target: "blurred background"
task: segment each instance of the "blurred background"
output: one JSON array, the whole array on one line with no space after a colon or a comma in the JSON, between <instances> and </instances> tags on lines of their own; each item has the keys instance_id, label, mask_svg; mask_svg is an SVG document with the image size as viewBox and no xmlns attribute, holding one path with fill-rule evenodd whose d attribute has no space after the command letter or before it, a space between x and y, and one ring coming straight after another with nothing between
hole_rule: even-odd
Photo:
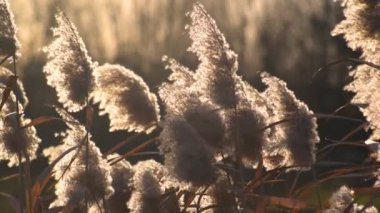
<instances>
[{"instance_id":1,"label":"blurred background","mask_svg":"<svg viewBox=\"0 0 380 213\"><path fill-rule=\"evenodd\" d=\"M22 45L22 57L18 63L22 70L22 77L30 103L26 112L32 117L54 113L47 105L57 104L55 91L47 86L41 70L47 60L41 49L52 41L51 27L55 26L54 14L59 9L65 12L76 26L87 47L90 56L100 64L107 63L118 63L133 70L144 78L153 91L157 91L157 86L164 81L169 74L161 60L163 54L176 59L188 67L196 69L198 62L194 55L186 51L191 44L184 26L190 22L185 12L190 11L194 1L189 0L29 0L9 0L19 29L18 37ZM329 62L346 57L357 57L357 53L348 50L342 37L331 37L330 32L342 18L342 10L338 2L327 0L200 0L224 34L231 47L239 56L239 74L257 88L263 88L258 79L258 71L267 71L279 77L288 83L289 88L293 90L298 98L307 103L314 112L331 113L348 102L351 95L341 90L348 80L348 63L329 67L312 78L318 69ZM318 121L321 140L320 147L340 139L360 124L331 119ZM126 137L127 133L121 132L110 135L107 130L108 119L104 116L95 118L95 127L94 136L100 146L110 147ZM362 162L367 153L359 148L343 147L330 153L327 158L343 161ZM52 125L40 125L38 132L43 139L43 148L55 142ZM337 113L347 116L360 118L361 115L355 107L348 106ZM365 138L365 133L361 132L353 136L353 140Z\"/></svg>"},{"instance_id":2,"label":"blurred background","mask_svg":"<svg viewBox=\"0 0 380 213\"><path fill-rule=\"evenodd\" d=\"M19 29L18 36L22 44L22 58L19 63L24 71L24 80L32 100L31 107L35 108L39 104L43 104L51 98L39 95L35 96L45 85L41 71L46 59L40 48L50 43L52 38L51 27L55 26L54 14L58 10L63 10L77 27L93 59L101 63L119 63L142 75L147 82L153 87L161 83L168 74L161 61L163 54L172 57L192 68L196 68L198 62L194 56L186 51L190 43L184 26L189 23L186 15L195 1L161 0L68 0L64 1L54 0L10 0L11 6ZM338 3L328 0L201 0L207 10L215 20L233 49L239 56L239 72L248 81L255 82L258 71L268 71L284 79L299 97L311 104L314 109L334 107L337 103L334 94L324 92L323 98L317 90L340 89L344 81L344 66L334 67L334 71L320 74L311 82L313 73L327 62L344 57L347 51L341 38L331 38L330 32L335 24L343 17Z\"/></svg>"}]
</instances>

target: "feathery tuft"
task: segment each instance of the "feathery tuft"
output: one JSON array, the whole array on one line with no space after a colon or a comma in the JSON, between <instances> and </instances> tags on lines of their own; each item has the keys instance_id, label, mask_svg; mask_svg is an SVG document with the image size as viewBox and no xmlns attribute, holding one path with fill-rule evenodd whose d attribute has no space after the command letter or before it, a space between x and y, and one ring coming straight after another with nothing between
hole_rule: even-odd
<instances>
[{"instance_id":1,"label":"feathery tuft","mask_svg":"<svg viewBox=\"0 0 380 213\"><path fill-rule=\"evenodd\" d=\"M262 147L265 143L267 139L266 132L262 130L265 125L262 115L255 111L249 108L241 108L234 112L229 113L229 128L229 134L228 136L230 141L234 141L234 146L240 146L235 148L240 150L241 157L243 157L243 161L246 166L251 166L255 165L258 161L262 151Z\"/></svg>"},{"instance_id":2,"label":"feathery tuft","mask_svg":"<svg viewBox=\"0 0 380 213\"><path fill-rule=\"evenodd\" d=\"M126 204L130 198L133 190L133 178L134 172L133 168L129 162L123 159L112 166L111 174L112 178L112 185L115 191L113 195L108 199L106 200L107 212L117 213L121 213L128 212L127 206ZM108 159L113 159L120 156L117 154L112 154L107 156Z\"/></svg>"},{"instance_id":3,"label":"feathery tuft","mask_svg":"<svg viewBox=\"0 0 380 213\"><path fill-rule=\"evenodd\" d=\"M31 122L22 115L21 115L19 119L17 118L16 107L16 100L15 95L11 94L0 113L1 114L0 125L1 132L0 135L0 160L9 160L8 166L10 167L19 165L19 160L18 155L21 154L22 160L23 162L27 153L31 161L36 158L36 153L39 145L41 141L36 134L36 130L33 126L25 128L21 127ZM19 103L19 109L22 109L22 107Z\"/></svg>"},{"instance_id":4,"label":"feathery tuft","mask_svg":"<svg viewBox=\"0 0 380 213\"><path fill-rule=\"evenodd\" d=\"M361 111L371 125L369 126L373 130L371 138L376 140L380 139L380 115L379 111L380 105L380 93L379 89L380 81L380 71L373 68L370 68L366 65L360 65L353 71L349 74L355 79L351 82L345 86L345 90L355 93L351 101L352 104L358 106Z\"/></svg>"},{"instance_id":5,"label":"feathery tuft","mask_svg":"<svg viewBox=\"0 0 380 213\"><path fill-rule=\"evenodd\" d=\"M342 33L347 42L349 47L355 50L361 49L363 52L363 57L367 60L374 62L376 59L378 64L380 59L378 52L380 51L380 2L375 0L350 0L344 2L344 13L345 19L338 24L332 32L333 37Z\"/></svg>"},{"instance_id":6,"label":"feathery tuft","mask_svg":"<svg viewBox=\"0 0 380 213\"><path fill-rule=\"evenodd\" d=\"M297 99L292 91L287 88L286 83L277 78L272 76L267 73L262 73L261 76L262 80L268 87L264 92L263 96L267 98L271 117L270 122L273 123L286 119L290 119L290 120L277 125L272 129L273 133L271 133L269 141L265 148L264 157L264 162L266 167L273 168L280 166L288 166L303 165L305 169L315 161L315 144L319 142L319 138L317 132L317 127L316 118L309 117L314 113L308 109L307 105ZM280 165L273 165L272 163L277 161L281 159ZM269 158L265 159L267 155Z\"/></svg>"},{"instance_id":7,"label":"feathery tuft","mask_svg":"<svg viewBox=\"0 0 380 213\"><path fill-rule=\"evenodd\" d=\"M17 79L17 84L11 89L13 89L12 91L16 97L17 97L20 104L25 108L28 103L28 99L25 92L22 82L21 83L20 79ZM11 71L6 68L2 67L0 67L0 85L3 85L1 86L6 87L6 85L10 77L14 76L14 75Z\"/></svg>"},{"instance_id":8,"label":"feathery tuft","mask_svg":"<svg viewBox=\"0 0 380 213\"><path fill-rule=\"evenodd\" d=\"M330 205L329 209L324 210L323 213L327 213L346 212L350 212L354 213L358 212L371 213L376 213L378 212L376 208L372 206L367 208L363 211L361 210L365 207L364 206L354 203L354 191L350 189L346 186L341 186L337 191L333 193L329 200L329 205Z\"/></svg>"},{"instance_id":9,"label":"feathery tuft","mask_svg":"<svg viewBox=\"0 0 380 213\"><path fill-rule=\"evenodd\" d=\"M140 77L133 72L119 65L114 65L106 64L97 68L93 72L95 87L91 95L94 101L100 103L101 114L108 113L110 120L111 131L120 130L125 130L141 132L143 131L150 132L158 122L160 118L159 111L159 106L157 102L157 98L154 94L150 92L148 87L141 77Z\"/></svg>"},{"instance_id":10,"label":"feathery tuft","mask_svg":"<svg viewBox=\"0 0 380 213\"><path fill-rule=\"evenodd\" d=\"M239 151L245 166L252 167L257 163L261 154L263 145L268 143L268 131L263 129L267 124L267 111L264 99L257 90L244 81L239 77L237 80L237 87L236 85L238 101L236 110L232 111L226 113L227 117L228 135L229 144L235 146L234 148Z\"/></svg>"},{"instance_id":11,"label":"feathery tuft","mask_svg":"<svg viewBox=\"0 0 380 213\"><path fill-rule=\"evenodd\" d=\"M77 145L80 145L78 149L64 156L54 167L55 174L55 178L57 181L55 192L57 196L57 199L51 203L50 208L60 206L72 205L78 208L84 208L84 199L86 195L90 206L95 205L105 198L109 198L114 192L112 184L111 168L103 157L100 151L96 146L95 143L88 139L88 154L86 148L86 137L88 137L84 126L78 126L75 127L71 126L62 142L63 146L61 150L66 150ZM86 173L86 165L88 162L87 171Z\"/></svg>"},{"instance_id":12,"label":"feathery tuft","mask_svg":"<svg viewBox=\"0 0 380 213\"><path fill-rule=\"evenodd\" d=\"M174 59L166 56L163 56L162 61L166 63L165 69L170 70L172 71L171 75L168 78L168 80L174 82L175 85L188 86L190 86L194 81L194 73L188 68L184 66Z\"/></svg>"},{"instance_id":13,"label":"feathery tuft","mask_svg":"<svg viewBox=\"0 0 380 213\"><path fill-rule=\"evenodd\" d=\"M128 203L128 207L131 213L151 213L160 212L160 206L161 196L163 192L160 187L159 181L154 175L152 171L146 170L141 171L137 172L133 178L133 184L135 188L132 194L131 198Z\"/></svg>"},{"instance_id":14,"label":"feathery tuft","mask_svg":"<svg viewBox=\"0 0 380 213\"><path fill-rule=\"evenodd\" d=\"M133 167L135 174L133 177L133 182L134 190L130 199L127 205L131 212L138 213L170 213L168 212L178 213L180 212L178 202L174 192L168 191L172 186L167 185L167 181L171 181L165 168L160 164L153 160L148 160L144 161L141 161L135 165Z\"/></svg>"},{"instance_id":15,"label":"feathery tuft","mask_svg":"<svg viewBox=\"0 0 380 213\"><path fill-rule=\"evenodd\" d=\"M183 113L183 112L187 106L190 99L198 99L199 95L197 95L195 91L190 87L195 81L194 74L189 68L185 67L175 60L164 56L163 61L169 63L164 67L172 71L172 72L168 78L170 82L166 82L162 84L159 88L159 96L163 102L167 114L174 113Z\"/></svg>"},{"instance_id":16,"label":"feathery tuft","mask_svg":"<svg viewBox=\"0 0 380 213\"><path fill-rule=\"evenodd\" d=\"M216 178L216 169L213 163L213 152L206 146L205 142L195 129L184 120L177 116L167 117L164 124L163 129L160 135L160 144L159 148L165 159L165 165L168 169L170 174L174 175L178 180L190 183L197 186L210 184L214 182Z\"/></svg>"},{"instance_id":17,"label":"feathery tuft","mask_svg":"<svg viewBox=\"0 0 380 213\"><path fill-rule=\"evenodd\" d=\"M235 196L231 188L232 188L228 182L228 177L222 176L223 177L219 177L217 182L211 187L210 193L209 193L217 206L214 210L213 213L217 213L234 212L236 208L236 205Z\"/></svg>"},{"instance_id":18,"label":"feathery tuft","mask_svg":"<svg viewBox=\"0 0 380 213\"><path fill-rule=\"evenodd\" d=\"M192 41L192 44L189 50L197 55L201 63L198 68L194 77L196 78L195 87L202 92L207 100L211 100L212 102L225 108L233 108L236 106L237 102L235 87L237 77L236 72L238 68L237 56L230 48L223 35L218 28L215 22L200 3L196 3L190 13L191 23L189 27L189 34Z\"/></svg>"},{"instance_id":19,"label":"feathery tuft","mask_svg":"<svg viewBox=\"0 0 380 213\"><path fill-rule=\"evenodd\" d=\"M214 105L205 103L200 103L196 105L189 104L187 108L183 113L183 117L186 121L200 135L206 143L212 147L217 148L221 148L224 144L224 140L226 129L224 116L222 114L219 109L217 109Z\"/></svg>"},{"instance_id":20,"label":"feathery tuft","mask_svg":"<svg viewBox=\"0 0 380 213\"><path fill-rule=\"evenodd\" d=\"M61 12L55 16L59 27L53 28L53 32L55 39L51 44L42 50L47 54L48 61L43 69L47 79L47 83L56 90L59 102L70 112L77 112L85 107L87 99L91 86L91 74L97 63L93 63L88 55L85 45L80 37L74 24L70 22L66 16Z\"/></svg>"},{"instance_id":21,"label":"feathery tuft","mask_svg":"<svg viewBox=\"0 0 380 213\"><path fill-rule=\"evenodd\" d=\"M21 54L19 53L20 45L20 44L16 36L17 30L17 28L14 21L14 17L12 12L10 8L8 0L0 0L0 30L1 28L0 35L0 55L5 56L15 56L19 57Z\"/></svg>"},{"instance_id":22,"label":"feathery tuft","mask_svg":"<svg viewBox=\"0 0 380 213\"><path fill-rule=\"evenodd\" d=\"M343 34L348 44L348 46L354 50L362 50L361 58L369 62L376 64L380 64L380 54L378 54L380 50L380 1L362 0L351 0L344 2L345 9L344 10L345 19L336 26L332 33L334 35ZM353 77L353 81L348 84L344 89L351 92L355 93L351 103L359 107L359 108L370 123L373 131L371 137L373 139L380 139L380 114L378 111L380 104L379 100L380 94L378 87L380 84L380 75L379 70L365 65L360 65L353 70L349 75Z\"/></svg>"}]
</instances>

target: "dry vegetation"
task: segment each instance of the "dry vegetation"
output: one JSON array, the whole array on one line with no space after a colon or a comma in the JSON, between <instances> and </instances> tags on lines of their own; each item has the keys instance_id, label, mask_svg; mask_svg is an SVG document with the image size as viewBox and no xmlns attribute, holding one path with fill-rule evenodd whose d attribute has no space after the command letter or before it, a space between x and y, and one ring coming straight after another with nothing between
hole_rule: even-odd
<instances>
[{"instance_id":1,"label":"dry vegetation","mask_svg":"<svg viewBox=\"0 0 380 213\"><path fill-rule=\"evenodd\" d=\"M358 64L349 74L354 78L344 89L354 93L351 103L362 111L367 121L336 115L315 113L290 90L284 81L266 72L260 72L260 78L265 88L260 90L249 84L238 73L239 67L238 56L231 47L213 19L202 4L196 2L187 14L189 22L185 27L191 41L188 51L194 54L200 62L195 70L186 67L176 60L167 56L162 57L163 62L171 73L167 81L161 84L156 95L135 71L116 64L100 64L92 59L75 25L63 11L55 14L56 26L52 28L54 40L42 49L48 58L43 70L48 85L56 91L59 105L54 107L59 117L43 116L31 120L23 113L28 101L19 77L18 64L21 59L21 48L11 10L7 0L0 0L0 54L2 58L0 77L1 98L0 107L0 161L8 161L8 167L18 167L18 174L1 174L1 182L18 177L22 192L13 195L0 189L0 196L17 212L133 212L137 213L216 212L333 212L377 212L376 205L379 189L378 172L380 155L379 138L380 108L379 104L380 70L380 2L376 0L350 0L342 1L345 19L338 24L333 31L333 35L343 34L350 48L361 51L360 59L347 59ZM360 126L341 140L318 150L317 120L325 118L359 122ZM125 131L136 133L108 150L101 150L93 138L94 114L105 115L110 119L109 131ZM331 162L320 160L319 155L330 149L342 145L365 146L371 154L366 162L354 165L342 162ZM46 142L38 138L35 126L59 121L66 125L66 130L58 135L62 139L59 145L40 150L39 145ZM339 186L325 198L320 197L319 190L333 180L350 177L376 180L371 186L363 187ZM142 153L152 144L156 145L160 157L131 164L127 158ZM45 157L50 162L38 176L32 177L33 159ZM350 136L357 131L367 128L371 136L356 143L349 142ZM120 148L141 136L149 138L125 153L121 153ZM146 37L171 39L159 32L148 30ZM112 55L118 45L106 44L104 53ZM358 203L355 191L370 198ZM86 120L82 123L74 114L83 111ZM316 174L316 166L330 168L321 174ZM108 42L124 40L106 37L111 35L105 35ZM245 53L246 58L255 56ZM112 26L116 30L123 27ZM150 51L141 47L140 51ZM122 34L114 34L120 36L131 36Z\"/></svg>"}]
</instances>

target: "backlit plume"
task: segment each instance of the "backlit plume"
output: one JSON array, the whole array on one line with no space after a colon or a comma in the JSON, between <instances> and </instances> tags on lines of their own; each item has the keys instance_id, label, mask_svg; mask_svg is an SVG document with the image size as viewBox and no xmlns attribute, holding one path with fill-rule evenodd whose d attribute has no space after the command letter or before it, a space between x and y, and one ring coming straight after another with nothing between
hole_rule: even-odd
<instances>
[{"instance_id":1,"label":"backlit plume","mask_svg":"<svg viewBox=\"0 0 380 213\"><path fill-rule=\"evenodd\" d=\"M103 159L101 152L94 142L90 140L91 136L87 134L84 126L79 125L75 126L70 126L66 133L66 136L63 140L59 150L63 151L71 148L75 146L79 147L63 157L54 167L54 176L57 182L55 186L57 198L49 207L66 206L71 206L75 209L83 209L85 205L94 206L93 210L104 199L109 198L114 192L112 185L111 168L105 159ZM85 200L87 200L88 204L85 204Z\"/></svg>"},{"instance_id":2,"label":"backlit plume","mask_svg":"<svg viewBox=\"0 0 380 213\"><path fill-rule=\"evenodd\" d=\"M212 150L206 146L206 142L191 125L181 118L176 116L166 118L164 123L163 130L160 135L160 144L159 148L161 152L165 157L165 165L169 171L169 173L173 175L180 181L191 183L197 186L210 184L214 182L216 178L216 167L212 164L214 163Z\"/></svg>"},{"instance_id":3,"label":"backlit plume","mask_svg":"<svg viewBox=\"0 0 380 213\"><path fill-rule=\"evenodd\" d=\"M349 188L346 186L341 186L337 191L333 193L329 200L329 208L323 211L323 213L327 213L346 212L350 212L354 213L358 212L371 213L376 213L379 211L374 207L372 206L364 208L366 207L362 205L360 205L354 202L354 191Z\"/></svg>"},{"instance_id":4,"label":"backlit plume","mask_svg":"<svg viewBox=\"0 0 380 213\"><path fill-rule=\"evenodd\" d=\"M13 14L11 10L9 5L8 0L0 0L0 30L1 28L0 35L0 56L18 56L21 54L18 52L20 48L20 44L16 36L17 28L15 24Z\"/></svg>"},{"instance_id":5,"label":"backlit plume","mask_svg":"<svg viewBox=\"0 0 380 213\"><path fill-rule=\"evenodd\" d=\"M28 102L22 83L18 80L12 92L5 103L0 113L0 130L1 128L0 137L0 160L9 160L8 166L12 166L19 165L20 158L19 160L18 154L22 157L21 161L24 161L27 154L30 160L36 159L36 152L41 141L37 136L35 127L31 126L32 127L23 128L23 126L28 124L31 120L22 115L17 119L16 95L19 101L18 105L20 114L22 113ZM5 88L8 81L14 76L12 72L5 68L0 67L0 87Z\"/></svg>"},{"instance_id":6,"label":"backlit plume","mask_svg":"<svg viewBox=\"0 0 380 213\"><path fill-rule=\"evenodd\" d=\"M0 125L1 132L0 133L0 160L9 160L8 166L10 167L15 166L20 164L19 154L24 162L26 155L28 155L29 159L32 160L36 158L36 153L39 145L41 141L36 134L36 130L33 126L25 128L21 126L27 125L31 120L27 119L22 115L17 119L16 106L16 100L15 95L11 94L0 113L1 114ZM19 109L23 109L20 103L19 105Z\"/></svg>"},{"instance_id":7,"label":"backlit plume","mask_svg":"<svg viewBox=\"0 0 380 213\"><path fill-rule=\"evenodd\" d=\"M343 2L345 19L336 26L332 33L334 35L342 34L346 40L349 47L355 50L361 50L362 52L361 59L371 63L379 65L380 63L380 20L380 2L371 0L352 0ZM352 104L357 105L372 126L370 126L373 131L371 138L376 140L380 139L380 115L379 111L380 105L380 94L379 90L380 80L380 73L378 68L371 67L367 65L358 65L350 74L354 80L345 87L345 90L355 93L351 101Z\"/></svg>"},{"instance_id":8,"label":"backlit plume","mask_svg":"<svg viewBox=\"0 0 380 213\"><path fill-rule=\"evenodd\" d=\"M43 69L44 74L46 75L47 83L56 90L59 102L70 112L76 112L84 108L86 104L88 95L91 88L91 73L96 66L88 55L86 48L81 38L78 33L76 28L63 13L57 13L56 18L58 26L52 29L55 39L51 44L42 50L47 54L48 61Z\"/></svg>"},{"instance_id":9,"label":"backlit plume","mask_svg":"<svg viewBox=\"0 0 380 213\"><path fill-rule=\"evenodd\" d=\"M95 69L94 74L94 82L95 86L91 96L95 102L98 102L101 110L100 114L109 114L111 131L120 130L125 130L141 132L144 131L149 132L153 129L160 119L159 108L155 94L151 93L147 85L140 76L136 75L134 72L119 65L114 65L106 64Z\"/></svg>"},{"instance_id":10,"label":"backlit plume","mask_svg":"<svg viewBox=\"0 0 380 213\"><path fill-rule=\"evenodd\" d=\"M268 87L264 92L263 96L267 98L271 124L272 123L284 120L285 121L279 124L275 125L270 136L268 144L266 144L264 155L264 162L267 167L271 168L279 166L293 166L302 165L303 168L308 168L315 160L315 147L319 140L317 132L317 127L316 118L312 117L313 113L312 111L308 109L307 105L297 99L292 91L287 88L286 83L281 80L266 73L261 73L262 80ZM273 161L280 164L278 165L272 165Z\"/></svg>"},{"instance_id":11,"label":"backlit plume","mask_svg":"<svg viewBox=\"0 0 380 213\"><path fill-rule=\"evenodd\" d=\"M192 44L189 50L197 55L201 63L200 63L195 75L195 87L204 94L204 98L211 100L212 102L225 108L233 108L237 105L237 100L235 88L236 80L236 72L238 68L237 56L230 48L223 35L218 28L215 22L200 3L196 3L193 9L190 13L191 23L189 26L189 34L192 41Z\"/></svg>"}]
</instances>

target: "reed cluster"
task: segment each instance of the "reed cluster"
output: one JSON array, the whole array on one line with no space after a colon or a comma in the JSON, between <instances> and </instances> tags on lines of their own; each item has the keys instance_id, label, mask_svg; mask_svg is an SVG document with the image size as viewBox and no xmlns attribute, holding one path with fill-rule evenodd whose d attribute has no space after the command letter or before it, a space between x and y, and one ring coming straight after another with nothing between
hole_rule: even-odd
<instances>
[{"instance_id":1,"label":"reed cluster","mask_svg":"<svg viewBox=\"0 0 380 213\"><path fill-rule=\"evenodd\" d=\"M194 70L188 68L175 59L165 55L161 59L171 73L167 80L160 85L156 94L141 77L133 71L118 64L100 64L92 59L75 25L64 12L56 12L56 26L52 28L54 40L42 49L48 59L43 69L47 84L56 91L58 104L55 108L60 117L44 116L29 120L23 111L28 103L22 84L19 80L16 65L20 57L20 45L16 36L17 29L7 0L0 0L0 55L4 58L0 72L0 87L2 91L0 106L0 160L8 161L8 167L18 166L20 183L23 189L22 196L16 196L1 192L16 212L132 212L136 213L223 212L309 211L336 212L377 212L375 194L379 184L378 158L357 166L322 161L318 158L320 153L317 119L329 118L350 119L345 117L315 113L288 88L286 82L266 72L260 72L260 78L265 88L259 89L245 81L239 73L238 57L213 19L202 4L196 2L187 14L189 21L185 28L191 41L188 51L194 54L200 62ZM349 74L354 78L344 89L355 94L350 102L362 111L371 130L369 139L355 145L367 147L372 156L379 152L380 131L379 94L380 2L376 0L343 0L345 19L333 29L332 35L343 34L350 48L362 51L361 59L349 59L359 64ZM362 188L357 191L373 196L367 203L358 203L351 188L343 185L326 200L319 200L319 204L307 201L322 184L332 179L351 177L376 178L373 188ZM41 152L50 162L37 178L31 176L32 161L40 155L39 145L43 142L38 138L35 126L51 122L64 122L67 129L58 135L62 139L59 145L46 148ZM108 150L101 150L98 145L104 141L95 141L93 136L94 114L107 115L110 122L109 131L123 131L136 133ZM144 149L154 143L156 151L154 159L143 160L134 164L128 161L129 157L144 153ZM148 139L126 153L120 153L120 147L142 135L148 135ZM339 167L318 176L315 168L325 164ZM312 175L313 179L305 183L298 183L303 175ZM85 112L85 122L75 118L75 112ZM337 146L348 143L341 141L330 146ZM6 68L8 63L12 64L12 71ZM285 193L275 188L284 188Z\"/></svg>"}]
</instances>

